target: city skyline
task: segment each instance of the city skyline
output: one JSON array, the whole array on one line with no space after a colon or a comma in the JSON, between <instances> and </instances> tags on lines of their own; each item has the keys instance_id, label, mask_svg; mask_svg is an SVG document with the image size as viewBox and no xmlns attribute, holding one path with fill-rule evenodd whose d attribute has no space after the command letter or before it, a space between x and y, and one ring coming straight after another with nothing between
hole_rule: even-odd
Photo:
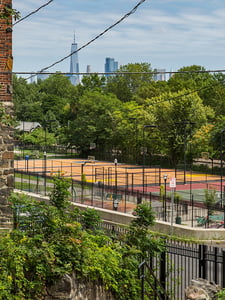
<instances>
[{"instance_id":1,"label":"city skyline","mask_svg":"<svg viewBox=\"0 0 225 300\"><path fill-rule=\"evenodd\" d=\"M156 68L176 71L177 69L195 64L200 65L210 70L224 69L225 47L224 31L225 23L225 3L221 0L216 0L209 2L186 0L180 1L160 0L156 2L145 1L133 14L88 46L78 52L79 58L80 72L86 72L87 65L91 66L91 72L104 72L104 61L106 57L113 57L122 65L130 63L137 63L146 62L151 64L152 69ZM129 0L99 1L93 5L93 0L79 0L75 2L68 0L64 2L57 0L30 17L14 26L13 31L14 72L36 72L50 65L56 61L70 54L71 37L75 30L77 44L81 47L109 26L116 22L136 5L139 1ZM22 1L14 0L14 7L21 12L22 17L44 4L46 1L26 0ZM57 71L68 72L69 58L51 68L46 72L53 72Z\"/></svg>"}]
</instances>

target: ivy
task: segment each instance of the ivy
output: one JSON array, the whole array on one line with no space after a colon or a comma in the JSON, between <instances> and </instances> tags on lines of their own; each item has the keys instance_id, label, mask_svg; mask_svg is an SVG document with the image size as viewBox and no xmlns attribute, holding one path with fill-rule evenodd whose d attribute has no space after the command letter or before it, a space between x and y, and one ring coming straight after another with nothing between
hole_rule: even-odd
<instances>
[{"instance_id":1,"label":"ivy","mask_svg":"<svg viewBox=\"0 0 225 300\"><path fill-rule=\"evenodd\" d=\"M10 114L6 112L6 108L1 104L0 105L0 123L4 125L11 126L15 124L15 122L13 118L12 114ZM1 89L1 85L0 87Z\"/></svg>"},{"instance_id":2,"label":"ivy","mask_svg":"<svg viewBox=\"0 0 225 300\"><path fill-rule=\"evenodd\" d=\"M11 19L12 17L15 21L19 19L20 19L20 15L19 11L18 11L15 9L11 8L11 5L5 5L5 6L0 12L0 20L6 20L6 23L9 24L11 23Z\"/></svg>"}]
</instances>

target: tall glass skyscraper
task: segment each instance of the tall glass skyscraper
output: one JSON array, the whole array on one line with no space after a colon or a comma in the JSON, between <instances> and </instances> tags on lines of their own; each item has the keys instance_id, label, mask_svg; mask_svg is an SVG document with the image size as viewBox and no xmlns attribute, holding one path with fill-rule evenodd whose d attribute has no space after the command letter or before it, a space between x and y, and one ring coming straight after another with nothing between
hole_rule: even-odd
<instances>
[{"instance_id":1,"label":"tall glass skyscraper","mask_svg":"<svg viewBox=\"0 0 225 300\"><path fill-rule=\"evenodd\" d=\"M70 60L70 73L79 73L79 66L78 57L78 53L75 53L74 52L78 49L77 43L75 41L75 33L74 36L74 41L71 46L71 53L74 53L74 54L71 55ZM72 84L75 85L79 84L80 80L79 79L79 75L77 74L72 74L68 76Z\"/></svg>"},{"instance_id":2,"label":"tall glass skyscraper","mask_svg":"<svg viewBox=\"0 0 225 300\"><path fill-rule=\"evenodd\" d=\"M118 70L118 62L113 59L115 58L111 58L107 57L105 60L105 73L107 73L114 72ZM110 76L110 74L105 74L105 76Z\"/></svg>"}]
</instances>

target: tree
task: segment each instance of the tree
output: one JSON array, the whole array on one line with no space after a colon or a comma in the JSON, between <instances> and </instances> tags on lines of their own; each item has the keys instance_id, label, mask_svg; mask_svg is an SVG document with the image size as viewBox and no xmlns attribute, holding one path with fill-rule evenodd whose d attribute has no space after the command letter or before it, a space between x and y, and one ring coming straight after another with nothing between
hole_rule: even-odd
<instances>
[{"instance_id":1,"label":"tree","mask_svg":"<svg viewBox=\"0 0 225 300\"><path fill-rule=\"evenodd\" d=\"M132 221L129 230L127 237L127 241L128 245L132 245L132 247L135 247L141 251L141 253L142 259L148 257L148 256L150 252L153 256L155 252L161 252L163 249L163 243L159 240L161 239L156 239L152 238L152 236L149 232L149 227L154 225L155 221L154 213L153 213L152 209L148 204L144 203L145 204L139 204L135 210L134 211L137 217L137 218Z\"/></svg>"},{"instance_id":2,"label":"tree","mask_svg":"<svg viewBox=\"0 0 225 300\"><path fill-rule=\"evenodd\" d=\"M55 115L55 119L59 121L61 125L67 124L67 107L71 100L73 93L76 89L71 83L67 77L59 73L57 73L42 81L38 81L39 91L39 95L41 103L41 107L43 112L43 121L46 115L49 111Z\"/></svg>"},{"instance_id":3,"label":"tree","mask_svg":"<svg viewBox=\"0 0 225 300\"><path fill-rule=\"evenodd\" d=\"M130 64L122 66L121 66L117 72L120 73L128 73L128 74L120 74L113 76L109 76L107 80L106 89L106 91L108 91L115 94L119 100L120 99L123 102L127 102L133 100L133 94L136 93L137 89L144 83L150 83L152 80L152 74L150 74L151 70L150 64L146 63L137 63L133 64ZM137 74L129 74L130 73L128 72L133 72Z\"/></svg>"},{"instance_id":4,"label":"tree","mask_svg":"<svg viewBox=\"0 0 225 300\"><path fill-rule=\"evenodd\" d=\"M54 134L53 133L49 133L46 129L46 131L41 128L38 128L32 131L33 132L23 134L23 136L21 136L21 141L22 139L25 144L30 144L44 146L47 144L48 145L52 145L56 144L56 139Z\"/></svg>"},{"instance_id":5,"label":"tree","mask_svg":"<svg viewBox=\"0 0 225 300\"><path fill-rule=\"evenodd\" d=\"M106 78L103 76L101 76L101 77L96 74L90 74L92 75L87 75L83 76L82 80L82 84L78 87L81 89L82 93L89 91L96 91L96 90L101 92L105 85Z\"/></svg>"},{"instance_id":6,"label":"tree","mask_svg":"<svg viewBox=\"0 0 225 300\"><path fill-rule=\"evenodd\" d=\"M121 103L115 96L111 94L105 95L98 91L91 91L85 93L79 100L78 107L79 107L76 118L71 124L71 134L72 140L74 145L79 146L84 153L88 151L90 143L96 143L100 148L102 152L105 145L111 143L111 139L113 134L113 130L112 115L114 111L120 109Z\"/></svg>"},{"instance_id":7,"label":"tree","mask_svg":"<svg viewBox=\"0 0 225 300\"><path fill-rule=\"evenodd\" d=\"M211 188L213 189L205 189L205 194L204 205L207 207L208 211L208 216L213 214L213 210L216 203L218 199L217 198L217 192L215 188Z\"/></svg>"},{"instance_id":8,"label":"tree","mask_svg":"<svg viewBox=\"0 0 225 300\"><path fill-rule=\"evenodd\" d=\"M141 151L141 147L143 147L143 129L144 125L149 124L155 124L156 120L155 116L152 111L134 101L122 103L120 110L114 111L113 116L113 124L114 129L112 139L112 144L114 149L118 149L124 153L128 154L132 152L136 159ZM147 137L152 136L152 132L145 132L146 140L145 146L148 146L148 150L153 149L151 141L152 140Z\"/></svg>"},{"instance_id":9,"label":"tree","mask_svg":"<svg viewBox=\"0 0 225 300\"><path fill-rule=\"evenodd\" d=\"M213 76L214 81L212 85L205 91L207 94L207 101L205 100L206 105L208 105L214 109L216 117L217 116L223 116L225 113L225 75L220 73L218 73Z\"/></svg>"},{"instance_id":10,"label":"tree","mask_svg":"<svg viewBox=\"0 0 225 300\"><path fill-rule=\"evenodd\" d=\"M70 184L69 180L63 177L59 176L56 176L52 179L54 179L54 187L50 195L50 201L51 205L55 206L60 212L63 216L65 214L65 210L69 205L69 197L71 196L69 191L68 190L70 186Z\"/></svg>"},{"instance_id":11,"label":"tree","mask_svg":"<svg viewBox=\"0 0 225 300\"><path fill-rule=\"evenodd\" d=\"M209 108L204 106L200 97L195 93L191 93L186 90L184 90L177 93L162 94L160 98L157 98L146 100L146 105L148 104L151 110L152 110L156 117L161 139L161 154L167 154L169 157L173 165L177 163L182 158L184 151L184 143L188 141L195 130L204 124L206 124L209 118L213 116L213 111ZM185 125L185 120L190 125ZM190 124L191 123L195 123L193 127Z\"/></svg>"},{"instance_id":12,"label":"tree","mask_svg":"<svg viewBox=\"0 0 225 300\"><path fill-rule=\"evenodd\" d=\"M210 105L211 101L211 93L213 93L214 86L217 82L214 76L207 72L206 73L206 69L202 66L196 65L191 65L193 66L188 66L180 68L178 71L184 73L179 73L175 74L168 80L168 84L172 92L177 92L184 89L192 90L197 92L199 96L203 101L204 106L205 105Z\"/></svg>"},{"instance_id":13,"label":"tree","mask_svg":"<svg viewBox=\"0 0 225 300\"><path fill-rule=\"evenodd\" d=\"M214 126L213 124L204 124L198 129L197 129L193 135L191 143L192 151L193 155L196 157L201 157L202 153L205 152L209 153L209 157L213 158L214 152L213 146L211 142L211 134L213 130Z\"/></svg>"},{"instance_id":14,"label":"tree","mask_svg":"<svg viewBox=\"0 0 225 300\"><path fill-rule=\"evenodd\" d=\"M15 114L16 119L19 121L35 121L40 122L42 119L43 111L41 105L41 103L39 97L39 93L38 86L36 83L28 84L26 80L23 78L13 75L13 99Z\"/></svg>"},{"instance_id":15,"label":"tree","mask_svg":"<svg viewBox=\"0 0 225 300\"><path fill-rule=\"evenodd\" d=\"M223 130L225 129L225 117L223 116L218 116L218 117L213 124L212 129L210 133L210 144L211 146L214 150L215 155L219 160L221 157L221 145L222 147L222 152L224 152L224 143L225 139ZM222 146L221 144L222 142Z\"/></svg>"},{"instance_id":16,"label":"tree","mask_svg":"<svg viewBox=\"0 0 225 300\"><path fill-rule=\"evenodd\" d=\"M149 82L142 82L140 86L136 89L136 92L134 96L134 100L138 103L143 104L146 99L148 98L148 99L156 97L158 97L163 93L169 92L169 87L166 81L153 81Z\"/></svg>"}]
</instances>

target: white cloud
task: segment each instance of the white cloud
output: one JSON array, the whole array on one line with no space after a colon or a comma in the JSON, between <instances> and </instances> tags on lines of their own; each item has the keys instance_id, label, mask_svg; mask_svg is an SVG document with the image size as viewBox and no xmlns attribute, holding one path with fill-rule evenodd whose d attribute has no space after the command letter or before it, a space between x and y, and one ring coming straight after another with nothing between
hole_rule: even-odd
<instances>
[{"instance_id":1,"label":"white cloud","mask_svg":"<svg viewBox=\"0 0 225 300\"><path fill-rule=\"evenodd\" d=\"M183 0L178 2L170 0L166 1L159 0L157 3L145 2L135 13L87 47L79 52L80 70L85 72L87 64L92 64L92 71L103 71L105 57L110 56L118 60L120 64L124 64L135 61L146 61L154 65L165 63L159 67L169 67L172 63L180 68L184 65L199 64L212 69L224 68L225 42L224 38L225 10L218 8L219 0L211 0L213 9L209 10L202 0L195 1ZM39 70L65 56L69 53L74 31L79 48L119 19L137 2L121 0L99 0L98 4L92 5L93 3L87 0L78 1L70 0L62 1L57 0L36 14L15 26L14 31L14 54L15 62L14 67L15 71L29 71ZM17 4L17 8L23 12L28 13L47 1L25 0L14 0L14 4ZM49 71L57 70L68 71L70 61L66 60ZM103 6L98 6L100 2ZM108 7L112 9L107 11Z\"/></svg>"}]
</instances>

